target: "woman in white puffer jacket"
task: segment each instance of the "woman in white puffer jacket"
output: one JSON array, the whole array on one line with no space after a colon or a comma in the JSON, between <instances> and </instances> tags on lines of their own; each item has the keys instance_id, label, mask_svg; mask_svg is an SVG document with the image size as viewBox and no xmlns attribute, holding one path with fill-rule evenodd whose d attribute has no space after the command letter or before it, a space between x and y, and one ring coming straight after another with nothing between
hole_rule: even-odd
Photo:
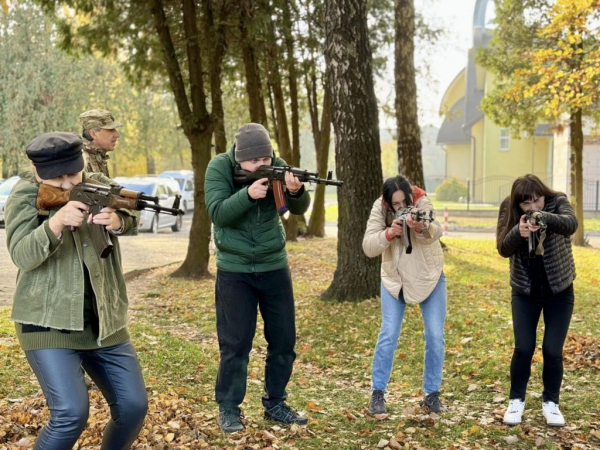
<instances>
[{"instance_id":1,"label":"woman in white puffer jacket","mask_svg":"<svg viewBox=\"0 0 600 450\"><path fill-rule=\"evenodd\" d=\"M406 303L418 303L421 308L424 325L425 349L423 383L424 398L422 406L433 412L441 412L445 410L439 398L445 350L444 329L446 310L446 283L443 271L443 254L439 239L442 234L441 225L436 221L416 221L408 214L407 224L412 244L412 252L406 254L402 222L393 218L399 209L413 206L421 211L434 212L433 206L423 189L411 185L405 177L397 176L384 181L381 197L374 202L363 241L363 249L368 258L382 255L381 272L382 283L381 290L382 324L375 351L372 370L372 395L368 410L373 414L381 414L386 412L384 396L391 373L394 354L400 335Z\"/></svg>"}]
</instances>

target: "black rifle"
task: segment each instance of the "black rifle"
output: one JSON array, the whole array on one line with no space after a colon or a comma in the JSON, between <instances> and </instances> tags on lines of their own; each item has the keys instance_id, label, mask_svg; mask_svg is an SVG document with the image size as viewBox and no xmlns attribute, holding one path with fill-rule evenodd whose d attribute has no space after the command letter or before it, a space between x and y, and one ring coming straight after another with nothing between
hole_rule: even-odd
<instances>
[{"instance_id":1,"label":"black rifle","mask_svg":"<svg viewBox=\"0 0 600 450\"><path fill-rule=\"evenodd\" d=\"M544 250L543 243L545 239L547 226L546 226L542 212L535 210L530 210L526 212L527 222L531 225L540 227L540 229L536 231L529 231L528 236L528 250L530 258L534 258L538 255L544 255Z\"/></svg>"},{"instance_id":2,"label":"black rifle","mask_svg":"<svg viewBox=\"0 0 600 450\"><path fill-rule=\"evenodd\" d=\"M340 187L343 185L343 181L333 180L331 171L329 171L326 179L319 178L318 173L312 172L302 169L289 166L274 166L264 165L259 167L253 173L245 170L234 170L233 176L234 186L239 187L249 185L260 179L267 178L269 186L273 189L278 214L284 214L288 209L283 187L285 180L285 173L290 172L302 182L306 182L329 185Z\"/></svg>"},{"instance_id":3,"label":"black rifle","mask_svg":"<svg viewBox=\"0 0 600 450\"><path fill-rule=\"evenodd\" d=\"M402 222L405 250L406 255L412 253L412 245L410 233L410 230L407 224L408 215L412 216L412 220L418 222L432 222L435 218L435 213L431 210L420 210L414 206L401 209L396 211L394 219L403 221Z\"/></svg>"},{"instance_id":4,"label":"black rifle","mask_svg":"<svg viewBox=\"0 0 600 450\"><path fill-rule=\"evenodd\" d=\"M40 185L36 202L36 206L41 215L48 215L50 210L63 206L70 201L79 201L89 206L89 210L93 217L98 214L105 207L116 209L150 210L171 215L184 215L183 211L179 209L179 205L181 196L177 195L172 208L159 206L157 197L148 196L140 192L117 186L108 186L92 180L77 184L70 191L44 184ZM104 225L92 225L91 230L92 242L100 257L105 258L110 255L113 245L108 232ZM76 227L71 227L71 231L76 231Z\"/></svg>"}]
</instances>

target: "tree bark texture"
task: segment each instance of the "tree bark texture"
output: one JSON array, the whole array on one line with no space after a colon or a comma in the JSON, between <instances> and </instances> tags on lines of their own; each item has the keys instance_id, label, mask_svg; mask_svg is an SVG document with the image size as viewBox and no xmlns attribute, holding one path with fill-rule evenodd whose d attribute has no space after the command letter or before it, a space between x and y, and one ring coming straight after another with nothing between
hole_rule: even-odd
<instances>
[{"instance_id":1,"label":"tree bark texture","mask_svg":"<svg viewBox=\"0 0 600 450\"><path fill-rule=\"evenodd\" d=\"M151 9L156 30L160 39L166 68L184 133L190 142L194 175L196 207L194 211L187 254L183 264L171 275L197 278L209 275L208 268L210 232L210 221L206 209L204 194L204 180L206 168L211 156L211 142L214 125L206 106L206 97L202 77L202 61L196 19L196 9L194 0L182 0L182 14L185 32L187 61L190 79L191 106L187 96L181 69L169 28L162 0L152 0Z\"/></svg>"},{"instance_id":2,"label":"tree bark texture","mask_svg":"<svg viewBox=\"0 0 600 450\"><path fill-rule=\"evenodd\" d=\"M212 112L215 121L214 132L215 153L219 154L227 151L227 144L225 128L225 117L222 96L222 62L227 50L227 43L225 35L225 25L228 14L229 4L228 0L223 0L216 2L218 6L216 11L217 21L215 24L215 14L213 0L202 0L203 16L205 25L204 28L207 32L204 35L210 55L210 74L209 72L211 94Z\"/></svg>"},{"instance_id":3,"label":"tree bark texture","mask_svg":"<svg viewBox=\"0 0 600 450\"><path fill-rule=\"evenodd\" d=\"M268 25L269 53L268 64L269 82L272 89L275 112L277 123L275 130L278 136L279 155L289 164L293 165L294 156L291 145L285 100L279 63L280 55L275 32L275 26L271 18ZM288 219L284 221L287 241L297 241L298 227L297 217L290 214Z\"/></svg>"},{"instance_id":4,"label":"tree bark texture","mask_svg":"<svg viewBox=\"0 0 600 450\"><path fill-rule=\"evenodd\" d=\"M307 95L316 153L317 169L320 178L325 178L327 174L330 142L331 126L331 95L326 85L323 90L323 102L321 119L319 124L316 84L316 80L310 81L307 80ZM308 229L308 236L325 237L325 185L319 185L316 186L313 202L313 207L310 218Z\"/></svg>"},{"instance_id":5,"label":"tree bark texture","mask_svg":"<svg viewBox=\"0 0 600 450\"><path fill-rule=\"evenodd\" d=\"M326 47L325 52L328 71L328 81L332 97L332 119L335 135L336 167L337 176L346 183L338 192L339 217L338 230L337 265L332 283L321 297L342 300L359 300L377 296L380 288L380 258L367 258L362 249L362 241L373 202L379 195L382 183L381 152L379 137L378 112L374 88L372 68L372 55L368 38L366 6L367 0L327 0L325 13Z\"/></svg>"},{"instance_id":6,"label":"tree bark texture","mask_svg":"<svg viewBox=\"0 0 600 450\"><path fill-rule=\"evenodd\" d=\"M295 44L292 31L293 23L290 10L289 0L284 0L282 4L283 17L282 24L283 34L285 38L286 50L286 62L288 74L288 79L291 115L292 137L292 143L291 148L292 158L288 163L299 168L301 164L300 158L299 108L297 79L298 75L296 69L297 61L295 55Z\"/></svg>"},{"instance_id":7,"label":"tree bark texture","mask_svg":"<svg viewBox=\"0 0 600 450\"><path fill-rule=\"evenodd\" d=\"M397 131L398 172L405 175L410 182L424 188L424 179L422 159L422 147L420 131L418 122L417 93L415 74L414 53L415 17L414 0L395 0L395 84L396 96L395 100Z\"/></svg>"},{"instance_id":8,"label":"tree bark texture","mask_svg":"<svg viewBox=\"0 0 600 450\"><path fill-rule=\"evenodd\" d=\"M257 40L255 38L251 25L254 18L254 4L253 0L245 0L239 3L239 27L241 42L241 48L244 66L250 118L251 122L256 123L260 123L268 129L268 123L262 84L256 53Z\"/></svg>"},{"instance_id":9,"label":"tree bark texture","mask_svg":"<svg viewBox=\"0 0 600 450\"><path fill-rule=\"evenodd\" d=\"M571 115L570 136L571 153L570 156L571 194L571 202L575 212L578 222L578 227L573 237L573 244L579 246L583 246L585 242L584 233L583 185L583 151L584 141L583 130L582 113L581 108L573 111Z\"/></svg>"}]
</instances>

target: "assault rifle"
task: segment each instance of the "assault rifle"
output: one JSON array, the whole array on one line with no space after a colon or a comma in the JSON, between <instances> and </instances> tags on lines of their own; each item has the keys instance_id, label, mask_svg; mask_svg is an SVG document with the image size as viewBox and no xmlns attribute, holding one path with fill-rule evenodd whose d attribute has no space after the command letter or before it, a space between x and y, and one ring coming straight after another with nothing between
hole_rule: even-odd
<instances>
[{"instance_id":1,"label":"assault rifle","mask_svg":"<svg viewBox=\"0 0 600 450\"><path fill-rule=\"evenodd\" d=\"M94 216L100 213L102 208L107 207L115 209L149 210L176 216L185 214L179 208L180 196L177 195L172 208L163 207L158 204L158 197L149 196L137 191L124 188L120 186L108 186L89 179L84 183L79 183L70 190L65 190L44 184L40 185L36 202L36 206L42 216L49 215L49 210L61 207L70 201L79 201L89 206L89 212ZM91 225L91 234L93 245L101 258L105 258L110 255L113 245L108 232L104 225ZM71 231L76 232L76 227L70 227Z\"/></svg>"},{"instance_id":2,"label":"assault rifle","mask_svg":"<svg viewBox=\"0 0 600 450\"><path fill-rule=\"evenodd\" d=\"M267 178L269 186L273 189L276 206L278 214L284 214L288 209L283 186L285 179L285 173L290 172L302 182L306 182L329 185L340 187L343 185L343 181L333 180L331 171L329 171L326 179L319 178L318 173L312 172L302 169L289 166L273 166L263 165L253 172L242 170L234 170L233 177L234 185L237 187L249 185L262 178Z\"/></svg>"},{"instance_id":3,"label":"assault rifle","mask_svg":"<svg viewBox=\"0 0 600 450\"><path fill-rule=\"evenodd\" d=\"M412 253L412 245L410 231L407 222L408 217L411 216L413 221L420 222L432 222L435 218L435 213L431 210L420 210L413 206L396 211L394 219L402 221L405 250L406 255Z\"/></svg>"},{"instance_id":4,"label":"assault rifle","mask_svg":"<svg viewBox=\"0 0 600 450\"><path fill-rule=\"evenodd\" d=\"M530 258L534 258L538 255L544 255L544 250L543 243L546 236L546 229L547 227L544 220L542 212L535 210L530 210L526 212L527 220L530 225L541 227L536 231L529 231L528 236L528 250Z\"/></svg>"}]
</instances>

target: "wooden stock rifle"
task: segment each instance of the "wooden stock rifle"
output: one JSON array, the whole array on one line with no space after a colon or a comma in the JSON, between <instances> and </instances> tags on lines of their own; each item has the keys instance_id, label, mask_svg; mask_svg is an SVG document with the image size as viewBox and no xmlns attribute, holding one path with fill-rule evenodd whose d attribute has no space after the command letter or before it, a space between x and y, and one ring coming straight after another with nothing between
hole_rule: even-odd
<instances>
[{"instance_id":1,"label":"wooden stock rifle","mask_svg":"<svg viewBox=\"0 0 600 450\"><path fill-rule=\"evenodd\" d=\"M163 207L158 204L158 197L147 196L143 193L118 186L110 186L91 180L77 184L70 191L44 184L40 185L36 202L36 206L41 215L49 215L50 210L57 209L72 201L79 201L89 206L89 211L94 217L105 207L116 209L147 210L174 215L184 215L183 211L178 208L181 196L177 195L172 208ZM93 245L101 258L105 258L110 255L113 245L109 234L104 225L91 224L91 234ZM70 227L71 231L76 232L76 227Z\"/></svg>"},{"instance_id":2,"label":"wooden stock rifle","mask_svg":"<svg viewBox=\"0 0 600 450\"><path fill-rule=\"evenodd\" d=\"M285 181L285 173L290 172L302 182L314 183L341 187L344 181L332 180L332 171L329 171L326 179L318 177L318 173L312 172L302 169L289 166L273 166L263 165L253 172L242 170L234 170L233 178L234 184L237 187L249 185L262 178L267 178L269 185L273 190L277 211L279 215L284 214L288 209L283 186Z\"/></svg>"}]
</instances>

